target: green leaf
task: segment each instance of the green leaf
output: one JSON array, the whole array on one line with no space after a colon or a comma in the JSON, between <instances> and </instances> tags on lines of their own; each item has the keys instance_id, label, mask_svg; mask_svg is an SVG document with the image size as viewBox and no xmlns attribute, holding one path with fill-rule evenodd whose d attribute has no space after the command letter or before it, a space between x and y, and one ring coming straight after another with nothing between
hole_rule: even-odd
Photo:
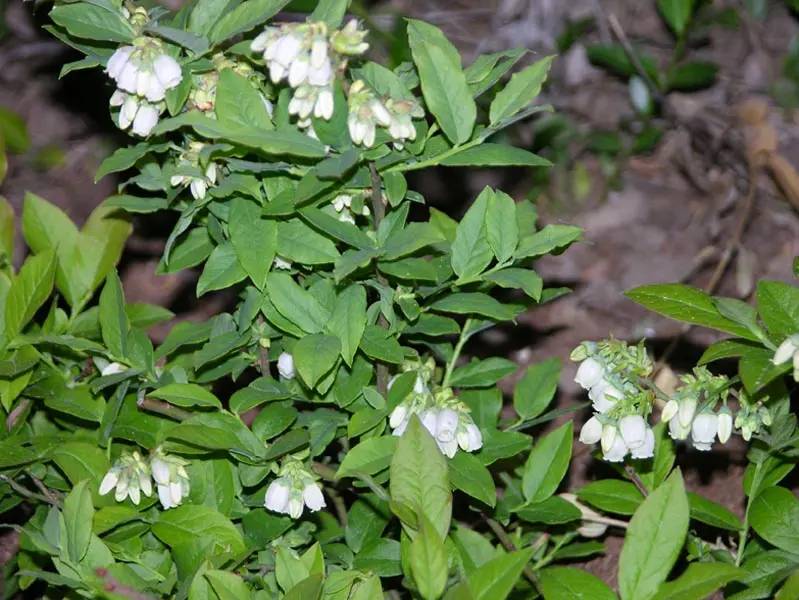
<instances>
[{"instance_id":1,"label":"green leaf","mask_svg":"<svg viewBox=\"0 0 799 600\"><path fill-rule=\"evenodd\" d=\"M568 421L544 437L540 439L531 452L525 465L522 482L523 493L528 502L533 503L541 502L554 494L567 471L571 456L573 439L573 421Z\"/></svg>"},{"instance_id":2,"label":"green leaf","mask_svg":"<svg viewBox=\"0 0 799 600\"><path fill-rule=\"evenodd\" d=\"M328 27L332 30L340 27L342 23L348 7L350 0L320 0L309 19L312 22L318 22L322 21L326 23Z\"/></svg>"},{"instance_id":3,"label":"green leaf","mask_svg":"<svg viewBox=\"0 0 799 600\"><path fill-rule=\"evenodd\" d=\"M311 334L300 339L295 345L293 351L294 364L300 377L309 388L314 388L319 381L335 364L341 351L341 345L338 337L332 335L316 334Z\"/></svg>"},{"instance_id":4,"label":"green leaf","mask_svg":"<svg viewBox=\"0 0 799 600\"><path fill-rule=\"evenodd\" d=\"M353 169L361 160L361 156L358 150L351 148L342 153L331 156L317 164L316 169L316 174L319 179L324 180L339 180L351 173Z\"/></svg>"},{"instance_id":5,"label":"green leaf","mask_svg":"<svg viewBox=\"0 0 799 600\"><path fill-rule=\"evenodd\" d=\"M625 77L636 75L638 71L636 66L629 57L625 48L620 44L595 44L587 47L587 53L590 61L611 71ZM658 79L658 66L651 56L639 52L633 49L634 53L646 72L654 79Z\"/></svg>"},{"instance_id":6,"label":"green leaf","mask_svg":"<svg viewBox=\"0 0 799 600\"><path fill-rule=\"evenodd\" d=\"M437 229L429 223L419 222L413 222L389 237L384 247L384 254L383 258L388 261L394 260L413 253L422 248L443 241L443 237L438 229Z\"/></svg>"},{"instance_id":7,"label":"green leaf","mask_svg":"<svg viewBox=\"0 0 799 600\"><path fill-rule=\"evenodd\" d=\"M5 356L0 362L0 375L3 379L12 378L31 369L38 364L41 359L41 354L32 346L26 345L19 348L9 355Z\"/></svg>"},{"instance_id":8,"label":"green leaf","mask_svg":"<svg viewBox=\"0 0 799 600\"><path fill-rule=\"evenodd\" d=\"M733 565L719 562L715 563L691 563L685 572L676 580L662 584L653 600L701 600L708 597L714 592L728 583L741 577L741 571Z\"/></svg>"},{"instance_id":9,"label":"green leaf","mask_svg":"<svg viewBox=\"0 0 799 600\"><path fill-rule=\"evenodd\" d=\"M683 546L688 529L689 519L689 504L684 488L682 474L676 470L664 483L649 495L632 517L619 560L619 587L622 600L648 600L656 594L659 587L669 574Z\"/></svg>"},{"instance_id":10,"label":"green leaf","mask_svg":"<svg viewBox=\"0 0 799 600\"><path fill-rule=\"evenodd\" d=\"M529 562L534 552L534 548L527 548L518 551L499 556L481 566L470 575L468 580L473 600L505 600L513 589L521 575L524 568Z\"/></svg>"},{"instance_id":11,"label":"green leaf","mask_svg":"<svg viewBox=\"0 0 799 600\"><path fill-rule=\"evenodd\" d=\"M206 506L183 505L168 511L163 511L152 527L153 534L164 543L171 547L190 545L200 543L204 544L208 543L219 552L229 552L234 555L241 553L245 550L245 544L241 534L231 521L215 510Z\"/></svg>"},{"instance_id":12,"label":"green leaf","mask_svg":"<svg viewBox=\"0 0 799 600\"><path fill-rule=\"evenodd\" d=\"M384 436L376 438L370 438L363 440L346 454L336 474L337 479L355 476L356 472L372 475L389 467L397 444L397 438L393 436Z\"/></svg>"},{"instance_id":13,"label":"green leaf","mask_svg":"<svg viewBox=\"0 0 799 600\"><path fill-rule=\"evenodd\" d=\"M489 506L495 506L497 499L496 488L490 472L477 457L472 454L464 452L457 452L453 458L448 461L450 481L453 487L484 503Z\"/></svg>"},{"instance_id":14,"label":"green leaf","mask_svg":"<svg viewBox=\"0 0 799 600\"><path fill-rule=\"evenodd\" d=\"M713 344L704 351L697 364L704 365L714 361L727 358L742 357L753 351L757 351L763 349L760 345L747 340L733 339L726 339Z\"/></svg>"},{"instance_id":15,"label":"green leaf","mask_svg":"<svg viewBox=\"0 0 799 600\"><path fill-rule=\"evenodd\" d=\"M360 349L368 356L374 359L396 364L402 363L404 357L402 348L394 336L387 330L376 325L366 325L363 336L361 340Z\"/></svg>"},{"instance_id":16,"label":"green leaf","mask_svg":"<svg viewBox=\"0 0 799 600\"><path fill-rule=\"evenodd\" d=\"M400 543L392 539L380 538L364 546L355 559L353 566L358 569L368 569L382 577L394 577L402 574L402 568L400 564Z\"/></svg>"},{"instance_id":17,"label":"green leaf","mask_svg":"<svg viewBox=\"0 0 799 600\"><path fill-rule=\"evenodd\" d=\"M610 587L601 580L586 571L568 567L550 567L541 571L539 576L542 593L545 600L615 600L616 596Z\"/></svg>"},{"instance_id":18,"label":"green leaf","mask_svg":"<svg viewBox=\"0 0 799 600\"><path fill-rule=\"evenodd\" d=\"M514 200L504 192L498 191L488 198L488 204L486 212L486 228L488 244L499 262L504 263L512 258L518 242L518 229L516 225L516 208Z\"/></svg>"},{"instance_id":19,"label":"green leaf","mask_svg":"<svg viewBox=\"0 0 799 600\"><path fill-rule=\"evenodd\" d=\"M302 288L286 273L273 272L267 281L267 290L269 298L279 312L292 323L310 334L318 333L323 330L330 316L315 298L306 290Z\"/></svg>"},{"instance_id":20,"label":"green leaf","mask_svg":"<svg viewBox=\"0 0 799 600\"><path fill-rule=\"evenodd\" d=\"M674 67L667 72L666 79L666 87L670 90L674 90L687 92L705 89L712 86L715 81L719 67L712 63L705 61L690 61Z\"/></svg>"},{"instance_id":21,"label":"green leaf","mask_svg":"<svg viewBox=\"0 0 799 600\"><path fill-rule=\"evenodd\" d=\"M289 0L247 0L222 16L210 30L209 36L213 44L226 40L236 35L250 30L268 20L276 14L287 4Z\"/></svg>"},{"instance_id":22,"label":"green leaf","mask_svg":"<svg viewBox=\"0 0 799 600\"><path fill-rule=\"evenodd\" d=\"M215 459L211 460L194 461L186 468L191 482L190 497L190 504L207 506L226 516L230 514L234 501L236 472L231 462L225 459Z\"/></svg>"},{"instance_id":23,"label":"green leaf","mask_svg":"<svg viewBox=\"0 0 799 600\"><path fill-rule=\"evenodd\" d=\"M781 549L799 555L799 499L788 489L774 486L767 489L757 496L752 504L749 515L750 524L758 534L771 544Z\"/></svg>"},{"instance_id":24,"label":"green leaf","mask_svg":"<svg viewBox=\"0 0 799 600\"><path fill-rule=\"evenodd\" d=\"M207 571L202 574L208 581L219 600L247 600L251 598L250 590L241 577L226 571L213 570Z\"/></svg>"},{"instance_id":25,"label":"green leaf","mask_svg":"<svg viewBox=\"0 0 799 600\"><path fill-rule=\"evenodd\" d=\"M328 238L322 235L298 219L292 219L288 221L278 223L278 254L284 258L305 265L335 263L341 256L333 242Z\"/></svg>"},{"instance_id":26,"label":"green leaf","mask_svg":"<svg viewBox=\"0 0 799 600\"><path fill-rule=\"evenodd\" d=\"M243 413L264 403L281 400L285 400L292 397L292 393L281 383L269 377L262 377L252 381L249 385L234 392L229 401L230 410L238 414Z\"/></svg>"},{"instance_id":27,"label":"green leaf","mask_svg":"<svg viewBox=\"0 0 799 600\"><path fill-rule=\"evenodd\" d=\"M451 248L451 263L453 271L462 279L467 279L479 275L488 265L493 257L487 234L487 213L491 200L496 196L490 188L486 187L477 197L462 219L457 228L454 241Z\"/></svg>"},{"instance_id":28,"label":"green leaf","mask_svg":"<svg viewBox=\"0 0 799 600\"><path fill-rule=\"evenodd\" d=\"M694 0L658 0L657 4L660 12L666 22L679 39L685 32L686 27L692 18Z\"/></svg>"},{"instance_id":29,"label":"green leaf","mask_svg":"<svg viewBox=\"0 0 799 600\"><path fill-rule=\"evenodd\" d=\"M426 104L447 137L455 144L462 144L470 138L476 120L476 106L469 89L462 69L461 60L457 51L438 28L420 21L408 19L408 42L420 76L422 91Z\"/></svg>"},{"instance_id":30,"label":"green leaf","mask_svg":"<svg viewBox=\"0 0 799 600\"><path fill-rule=\"evenodd\" d=\"M15 212L12 206L4 196L0 195L0 257L4 256L8 262L12 262L14 255L15 223ZM0 182L1 184L4 176L0 167Z\"/></svg>"},{"instance_id":31,"label":"green leaf","mask_svg":"<svg viewBox=\"0 0 799 600\"><path fill-rule=\"evenodd\" d=\"M691 510L691 518L714 527L731 531L739 531L744 527L740 519L728 509L717 503L696 494L688 492L688 497Z\"/></svg>"},{"instance_id":32,"label":"green leaf","mask_svg":"<svg viewBox=\"0 0 799 600\"><path fill-rule=\"evenodd\" d=\"M172 27L161 25L148 24L144 30L145 32L164 39L184 48L190 50L192 54L201 54L210 48L208 39L204 36ZM174 114L172 110L170 108L170 114ZM169 90L168 93L173 90Z\"/></svg>"},{"instance_id":33,"label":"green leaf","mask_svg":"<svg viewBox=\"0 0 799 600\"><path fill-rule=\"evenodd\" d=\"M528 504L512 510L518 517L532 523L542 523L546 524L557 525L579 520L582 515L579 509L574 505L568 501L558 496L552 496L541 502Z\"/></svg>"},{"instance_id":34,"label":"green leaf","mask_svg":"<svg viewBox=\"0 0 799 600\"><path fill-rule=\"evenodd\" d=\"M509 267L483 276L483 280L495 283L504 288L519 289L523 290L529 297L537 301L541 299L543 284L541 277L534 270Z\"/></svg>"},{"instance_id":35,"label":"green leaf","mask_svg":"<svg viewBox=\"0 0 799 600\"><path fill-rule=\"evenodd\" d=\"M502 304L487 294L476 292L470 293L454 293L434 302L430 307L433 310L448 313L472 315L477 315L501 321L513 319L515 315L513 309L508 306Z\"/></svg>"},{"instance_id":36,"label":"green leaf","mask_svg":"<svg viewBox=\"0 0 799 600\"><path fill-rule=\"evenodd\" d=\"M73 564L78 564L86 554L91 541L94 512L91 495L89 488L90 480L84 479L74 486L64 500L63 516L66 533L66 555Z\"/></svg>"},{"instance_id":37,"label":"green leaf","mask_svg":"<svg viewBox=\"0 0 799 600\"><path fill-rule=\"evenodd\" d=\"M420 515L419 521L421 526L410 547L410 569L419 592L424 600L435 600L443 594L447 581L448 574L447 553L441 536L426 516Z\"/></svg>"},{"instance_id":38,"label":"green leaf","mask_svg":"<svg viewBox=\"0 0 799 600\"><path fill-rule=\"evenodd\" d=\"M554 251L564 249L575 241L579 239L582 233L582 229L577 227L564 225L547 225L544 229L521 239L515 254L515 258L528 258L540 256L550 253Z\"/></svg>"},{"instance_id":39,"label":"green leaf","mask_svg":"<svg viewBox=\"0 0 799 600\"><path fill-rule=\"evenodd\" d=\"M228 288L242 281L247 277L247 273L238 259L236 251L231 242L227 242L214 248L205 265L197 283L196 293L198 297L210 291Z\"/></svg>"},{"instance_id":40,"label":"green leaf","mask_svg":"<svg viewBox=\"0 0 799 600\"><path fill-rule=\"evenodd\" d=\"M390 492L392 501L408 506L411 510L428 518L442 537L448 534L452 511L452 501L446 460L439 450L434 439L422 425L417 416L413 414L406 429L400 438L390 466Z\"/></svg>"},{"instance_id":41,"label":"green leaf","mask_svg":"<svg viewBox=\"0 0 799 600\"><path fill-rule=\"evenodd\" d=\"M178 406L185 407L212 407L222 409L219 399L206 389L196 384L188 383L172 383L148 393L150 397L161 399Z\"/></svg>"},{"instance_id":42,"label":"green leaf","mask_svg":"<svg viewBox=\"0 0 799 600\"><path fill-rule=\"evenodd\" d=\"M714 304L712 298L701 290L681 284L656 284L636 288L624 293L627 297L653 311L668 317L685 322L708 327L731 333L750 340L758 341L756 337L746 328L722 316Z\"/></svg>"},{"instance_id":43,"label":"green leaf","mask_svg":"<svg viewBox=\"0 0 799 600\"><path fill-rule=\"evenodd\" d=\"M550 161L526 150L504 144L484 143L477 146L467 148L448 156L439 163L443 166L453 167L474 166L495 166L499 167L512 166L537 166L548 167L552 165Z\"/></svg>"},{"instance_id":44,"label":"green leaf","mask_svg":"<svg viewBox=\"0 0 799 600\"><path fill-rule=\"evenodd\" d=\"M542 414L552 401L555 395L560 377L562 365L559 359L552 358L528 367L523 377L516 385L514 392L514 407L522 420L531 420Z\"/></svg>"},{"instance_id":45,"label":"green leaf","mask_svg":"<svg viewBox=\"0 0 799 600\"><path fill-rule=\"evenodd\" d=\"M773 355L770 351L762 349L757 349L746 354L739 362L739 374L746 390L753 394L791 369L791 362L780 365L775 365L772 361Z\"/></svg>"},{"instance_id":46,"label":"green leaf","mask_svg":"<svg viewBox=\"0 0 799 600\"><path fill-rule=\"evenodd\" d=\"M99 495L99 485L110 467L109 461L102 450L98 446L84 442L68 442L58 446L53 453L52 458L55 463L66 475L70 482L74 485L85 479L89 480L89 489L92 495L94 505L99 507L117 504L112 495L103 497Z\"/></svg>"},{"instance_id":47,"label":"green leaf","mask_svg":"<svg viewBox=\"0 0 799 600\"><path fill-rule=\"evenodd\" d=\"M475 359L471 362L454 370L449 382L452 387L485 387L494 385L497 381L514 372L517 368L516 364L506 359L496 357L492 357L484 360L479 360Z\"/></svg>"},{"instance_id":48,"label":"green leaf","mask_svg":"<svg viewBox=\"0 0 799 600\"><path fill-rule=\"evenodd\" d=\"M262 290L266 284L266 279L275 257L278 245L278 230L276 222L261 218L261 209L254 201L241 197L233 197L228 204L229 206L228 224L232 246L241 266L256 286Z\"/></svg>"},{"instance_id":49,"label":"green leaf","mask_svg":"<svg viewBox=\"0 0 799 600\"><path fill-rule=\"evenodd\" d=\"M108 276L100 296L99 304L100 310L100 324L103 341L113 356L123 358L127 357L127 342L130 326L125 309L125 302L121 282L115 269Z\"/></svg>"},{"instance_id":50,"label":"green leaf","mask_svg":"<svg viewBox=\"0 0 799 600\"><path fill-rule=\"evenodd\" d=\"M288 592L283 598L283 600L319 600L323 589L323 583L324 579L322 573L310 576L297 584L292 588Z\"/></svg>"},{"instance_id":51,"label":"green leaf","mask_svg":"<svg viewBox=\"0 0 799 600\"><path fill-rule=\"evenodd\" d=\"M198 0L191 10L188 21L188 30L195 33L203 35L207 35L210 31L215 23L235 4L234 0Z\"/></svg>"},{"instance_id":52,"label":"green leaf","mask_svg":"<svg viewBox=\"0 0 799 600\"><path fill-rule=\"evenodd\" d=\"M214 107L217 117L221 123L234 127L272 130L274 127L261 95L250 83L247 79L231 69L227 68L220 71Z\"/></svg>"},{"instance_id":53,"label":"green leaf","mask_svg":"<svg viewBox=\"0 0 799 600\"><path fill-rule=\"evenodd\" d=\"M643 496L633 483L617 480L608 479L592 482L576 493L580 500L604 511L625 515L633 515L644 500Z\"/></svg>"},{"instance_id":54,"label":"green leaf","mask_svg":"<svg viewBox=\"0 0 799 600\"><path fill-rule=\"evenodd\" d=\"M151 143L146 142L141 142L133 146L119 148L102 162L95 176L96 183L106 175L115 172L124 171L130 168L140 159L152 151ZM165 149L165 145L161 150Z\"/></svg>"},{"instance_id":55,"label":"green leaf","mask_svg":"<svg viewBox=\"0 0 799 600\"><path fill-rule=\"evenodd\" d=\"M789 335L799 332L799 291L796 287L781 282L769 281L759 281L757 294L760 316L770 333L775 334Z\"/></svg>"},{"instance_id":56,"label":"green leaf","mask_svg":"<svg viewBox=\"0 0 799 600\"><path fill-rule=\"evenodd\" d=\"M55 277L56 259L53 251L46 251L34 256L28 257L13 282L5 301L5 322L4 333L7 338L12 339L20 333L47 299L51 293Z\"/></svg>"},{"instance_id":57,"label":"green leaf","mask_svg":"<svg viewBox=\"0 0 799 600\"><path fill-rule=\"evenodd\" d=\"M365 290L361 285L353 284L344 289L337 297L330 319L327 325L329 331L338 337L341 343L341 356L350 367L359 346L365 329L367 303Z\"/></svg>"},{"instance_id":58,"label":"green leaf","mask_svg":"<svg viewBox=\"0 0 799 600\"><path fill-rule=\"evenodd\" d=\"M490 106L489 115L491 125L495 126L512 117L531 103L538 95L550 69L554 56L549 56L540 60L523 70L513 75L508 83L495 97Z\"/></svg>"},{"instance_id":59,"label":"green leaf","mask_svg":"<svg viewBox=\"0 0 799 600\"><path fill-rule=\"evenodd\" d=\"M124 19L119 11L113 8L109 3L108 7L87 3L67 4L54 7L50 12L50 16L53 21L76 37L111 42L130 42L133 38L133 31L129 23Z\"/></svg>"}]
</instances>

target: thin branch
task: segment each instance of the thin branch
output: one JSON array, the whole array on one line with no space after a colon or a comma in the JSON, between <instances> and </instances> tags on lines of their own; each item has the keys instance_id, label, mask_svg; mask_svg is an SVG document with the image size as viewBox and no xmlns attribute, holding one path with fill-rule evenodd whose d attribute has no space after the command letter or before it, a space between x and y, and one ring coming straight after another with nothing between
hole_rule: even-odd
<instances>
[{"instance_id":1,"label":"thin branch","mask_svg":"<svg viewBox=\"0 0 799 600\"><path fill-rule=\"evenodd\" d=\"M371 202L374 221L374 228L376 232L385 216L385 204L383 199L381 178L373 161L369 163L372 187L371 194ZM377 362L377 389L380 394L385 396L387 392L389 378L386 363ZM380 327L387 328L388 324L384 316L381 312L378 318L378 324ZM376 270L376 276L379 283L384 286L388 285L386 279Z\"/></svg>"},{"instance_id":2,"label":"thin branch","mask_svg":"<svg viewBox=\"0 0 799 600\"><path fill-rule=\"evenodd\" d=\"M653 97L659 104L663 103L665 99L659 88L652 79L643 66L620 24L614 14L609 14L607 19L612 31L619 41L628 57L638 73L648 86Z\"/></svg>"},{"instance_id":3,"label":"thin branch","mask_svg":"<svg viewBox=\"0 0 799 600\"><path fill-rule=\"evenodd\" d=\"M0 481L1 481L7 484L15 491L24 497L30 500L34 500L55 506L60 508L60 503L55 502L53 499L38 493L32 491L19 484L7 475L0 475Z\"/></svg>"},{"instance_id":4,"label":"thin branch","mask_svg":"<svg viewBox=\"0 0 799 600\"><path fill-rule=\"evenodd\" d=\"M262 377L270 377L269 356L269 348L259 344L260 349L259 362L259 366ZM264 326L264 320L263 316L259 315L258 320L259 325Z\"/></svg>"},{"instance_id":5,"label":"thin branch","mask_svg":"<svg viewBox=\"0 0 799 600\"><path fill-rule=\"evenodd\" d=\"M482 518L500 541L508 552L515 552L517 548L500 523L483 513L480 514ZM528 564L525 566L523 571L528 580L538 589L538 578ZM549 538L544 534L539 538L539 542L543 538L545 543Z\"/></svg>"},{"instance_id":6,"label":"thin branch","mask_svg":"<svg viewBox=\"0 0 799 600\"><path fill-rule=\"evenodd\" d=\"M168 403L145 397L137 401L137 406L141 409L168 417L178 421L184 421L193 416L191 412L182 409Z\"/></svg>"},{"instance_id":7,"label":"thin branch","mask_svg":"<svg viewBox=\"0 0 799 600\"><path fill-rule=\"evenodd\" d=\"M625 470L638 490L639 490L644 497L648 497L648 491L640 478L632 466L628 465L625 465Z\"/></svg>"},{"instance_id":8,"label":"thin branch","mask_svg":"<svg viewBox=\"0 0 799 600\"><path fill-rule=\"evenodd\" d=\"M59 506L61 503L61 499L59 494L51 490L28 469L25 469L25 473L28 477L45 497L49 498L52 505Z\"/></svg>"}]
</instances>

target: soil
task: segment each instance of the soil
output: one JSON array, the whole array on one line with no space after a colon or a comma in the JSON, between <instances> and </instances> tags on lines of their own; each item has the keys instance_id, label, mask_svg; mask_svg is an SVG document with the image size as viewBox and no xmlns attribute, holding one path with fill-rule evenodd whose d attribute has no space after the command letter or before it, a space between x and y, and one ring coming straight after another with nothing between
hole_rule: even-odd
<instances>
[{"instance_id":1,"label":"soil","mask_svg":"<svg viewBox=\"0 0 799 600\"><path fill-rule=\"evenodd\" d=\"M535 265L548 287L569 286L573 293L523 315L517 327L487 331L468 351L476 355L504 355L519 363L519 371L501 383L507 395L527 365L554 356L565 362L556 406L561 407L583 400L567 355L582 341L613 336L634 342L645 336L657 357L679 337L667 365L676 374L690 367L717 335L698 327L686 332L680 325L650 314L624 297L623 291L642 284L679 281L699 287L707 286L725 252L734 256L720 278L716 293L749 300L758 278L794 282L790 264L799 251L799 220L794 202L766 175L758 179L751 214L746 215L749 175L746 148L748 133L735 116L735 107L750 99L764 100L779 152L791 161L799 147L798 114L778 108L767 92L780 78L783 61L799 26L781 2L767 3L768 11L762 21L746 16L737 1L709 1L715 10L732 9L743 23L736 29L712 25L700 43L686 47L687 57L720 65L716 85L699 93L668 95L662 120L663 138L652 153L628 159L602 160L579 139L566 144L546 187L528 170L489 171L454 169L422 174L412 182L433 205L459 216L483 185L498 185L519 199L535 199L543 223L569 223L585 228L585 240L561 256L542 259ZM615 130L634 117L625 82L591 65L585 56L588 44L615 42L614 18L629 41L666 64L675 41L651 2L613 0L384 0L370 9L371 25L391 30L399 14L425 19L443 28L461 52L466 65L478 54L522 46L530 51L521 64L557 51L557 41L571 23L591 17L595 24L554 62L551 84L542 97L579 132ZM98 203L113 192L118 182L108 176L95 185L93 176L100 162L123 139L109 124L106 107L110 91L100 72L77 71L60 81L55 78L61 63L78 57L39 29L46 10L10 0L5 16L10 31L0 44L0 105L18 113L28 123L32 149L22 156L11 156L8 175L0 190L20 213L25 193L35 193L57 204L80 224ZM121 266L127 300L170 306L181 319L202 319L220 310L230 298L211 294L199 302L192 299L197 274L153 275L169 226L155 219L138 219ZM718 502L742 517L744 497L741 488L745 448L738 437L708 463L706 456L685 449L678 455L689 489ZM583 566L614 586L623 532L611 529L606 536L606 552ZM573 491L607 471L577 444L567 487ZM536 143L536 121L519 123L510 141L525 148ZM0 537L0 564L15 551L15 535ZM745 216L746 226L736 245L729 247L739 222ZM171 324L150 331L157 344ZM14 261L20 265L25 253L20 236Z\"/></svg>"}]
</instances>

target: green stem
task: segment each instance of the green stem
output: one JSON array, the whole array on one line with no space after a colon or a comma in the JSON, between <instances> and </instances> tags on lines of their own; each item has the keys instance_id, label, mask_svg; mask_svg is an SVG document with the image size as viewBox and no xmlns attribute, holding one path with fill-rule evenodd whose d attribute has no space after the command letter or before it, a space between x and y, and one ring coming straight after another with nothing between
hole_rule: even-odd
<instances>
[{"instance_id":1,"label":"green stem","mask_svg":"<svg viewBox=\"0 0 799 600\"><path fill-rule=\"evenodd\" d=\"M749 513L758 488L760 484L759 480L763 463L757 463L754 474L752 478L752 484L750 490L750 494L747 500L747 504L743 523L743 527L740 533L738 549L736 555L735 563L738 568L741 565L748 535L749 523Z\"/></svg>"},{"instance_id":2,"label":"green stem","mask_svg":"<svg viewBox=\"0 0 799 600\"><path fill-rule=\"evenodd\" d=\"M58 507L59 505L55 500L44 495L33 492L17 483L10 477L6 475L0 475L0 481L1 481L7 484L15 491L27 499L46 503Z\"/></svg>"},{"instance_id":3,"label":"green stem","mask_svg":"<svg viewBox=\"0 0 799 600\"><path fill-rule=\"evenodd\" d=\"M458 341L453 351L453 354L446 367L445 373L442 384L442 387L448 387L449 383L455 364L459 357L468 338L464 335L471 324L472 318L467 318L464 324Z\"/></svg>"},{"instance_id":4,"label":"green stem","mask_svg":"<svg viewBox=\"0 0 799 600\"><path fill-rule=\"evenodd\" d=\"M437 165L447 158L461 152L476 146L482 143L485 137L481 137L466 143L462 145L456 146L445 152L429 159L420 162L409 164L399 164L387 169L384 173L399 172L406 172L418 170Z\"/></svg>"}]
</instances>

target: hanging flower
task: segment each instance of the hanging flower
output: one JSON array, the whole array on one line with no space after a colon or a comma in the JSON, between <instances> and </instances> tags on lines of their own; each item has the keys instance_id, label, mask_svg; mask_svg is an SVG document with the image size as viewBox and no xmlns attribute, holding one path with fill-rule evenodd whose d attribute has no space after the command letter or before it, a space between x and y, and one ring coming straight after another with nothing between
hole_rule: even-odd
<instances>
[{"instance_id":1,"label":"hanging flower","mask_svg":"<svg viewBox=\"0 0 799 600\"><path fill-rule=\"evenodd\" d=\"M150 467L153 479L156 484L159 500L165 510L179 506L190 493L190 483L188 474L185 468L188 463L181 458L163 453L159 448L154 453L150 461Z\"/></svg>"},{"instance_id":2,"label":"hanging flower","mask_svg":"<svg viewBox=\"0 0 799 600\"><path fill-rule=\"evenodd\" d=\"M296 374L293 357L289 352L282 352L278 358L278 371L281 377L290 380L295 378Z\"/></svg>"},{"instance_id":3,"label":"hanging flower","mask_svg":"<svg viewBox=\"0 0 799 600\"><path fill-rule=\"evenodd\" d=\"M150 102L158 102L164 99L166 91L177 87L182 79L182 69L175 59L164 53L162 43L154 38L142 37L137 39L134 46L123 46L116 50L107 63L106 72L116 83L120 90L145 98Z\"/></svg>"},{"instance_id":4,"label":"hanging flower","mask_svg":"<svg viewBox=\"0 0 799 600\"><path fill-rule=\"evenodd\" d=\"M696 416L693 421L691 429L691 436L695 449L702 451L710 451L712 444L715 440L718 429L718 418L714 413L704 412Z\"/></svg>"},{"instance_id":5,"label":"hanging flower","mask_svg":"<svg viewBox=\"0 0 799 600\"><path fill-rule=\"evenodd\" d=\"M300 518L306 506L312 512L320 510L326 506L323 494L313 474L306 469L301 461L293 457L289 457L283 463L280 469L279 477L270 483L265 496L264 506L268 509L275 512L288 515L293 519Z\"/></svg>"},{"instance_id":6,"label":"hanging flower","mask_svg":"<svg viewBox=\"0 0 799 600\"><path fill-rule=\"evenodd\" d=\"M149 467L138 452L124 453L114 464L105 475L100 485L99 495L107 495L111 490L115 490L115 498L117 502L122 502L128 497L137 506L140 502L142 493L148 497L152 495L152 485Z\"/></svg>"}]
</instances>

